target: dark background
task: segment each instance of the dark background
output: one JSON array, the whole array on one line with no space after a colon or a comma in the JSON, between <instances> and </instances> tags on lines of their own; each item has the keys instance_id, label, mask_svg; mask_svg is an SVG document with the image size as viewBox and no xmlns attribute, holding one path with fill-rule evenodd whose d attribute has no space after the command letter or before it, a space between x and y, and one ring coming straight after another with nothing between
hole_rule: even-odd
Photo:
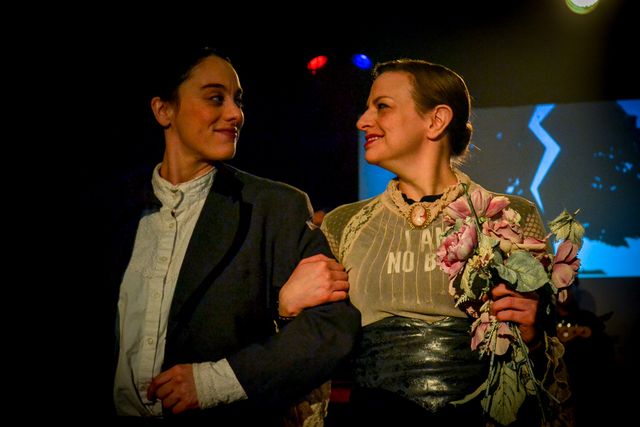
<instances>
[{"instance_id":1,"label":"dark background","mask_svg":"<svg viewBox=\"0 0 640 427\"><path fill-rule=\"evenodd\" d=\"M108 142L101 157L116 174L142 162L159 162L162 151L162 135L152 120L144 85L153 71L153 57L167 47L186 42L215 46L227 52L237 69L245 92L245 123L234 164L255 174L288 182L308 192L315 207L331 207L357 199L357 147L355 123L366 102L371 73L356 68L350 61L351 54L365 52L374 62L403 57L417 57L447 65L465 77L476 107L504 106L633 98L639 98L638 65L630 65L637 48L638 5L635 1L605 0L589 15L574 15L561 0L520 1L474 2L450 2L449 6L428 3L349 14L334 6L307 4L306 12L269 8L223 13L215 9L176 13L172 16L132 20L123 14L107 30L108 37L96 51L105 103L111 110L111 120L102 131ZM307 61L320 53L329 57L328 65L314 76L306 69Z\"/></svg>"}]
</instances>

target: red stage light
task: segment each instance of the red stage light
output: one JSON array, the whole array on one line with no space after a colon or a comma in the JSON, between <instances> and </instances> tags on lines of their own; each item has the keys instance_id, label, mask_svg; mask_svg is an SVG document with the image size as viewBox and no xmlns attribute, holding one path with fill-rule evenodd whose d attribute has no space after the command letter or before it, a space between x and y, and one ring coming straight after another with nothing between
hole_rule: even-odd
<instances>
[{"instance_id":1,"label":"red stage light","mask_svg":"<svg viewBox=\"0 0 640 427\"><path fill-rule=\"evenodd\" d=\"M308 62L307 67L311 72L314 76L316 73L316 71L322 68L327 64L328 60L327 56L321 55L315 57Z\"/></svg>"}]
</instances>

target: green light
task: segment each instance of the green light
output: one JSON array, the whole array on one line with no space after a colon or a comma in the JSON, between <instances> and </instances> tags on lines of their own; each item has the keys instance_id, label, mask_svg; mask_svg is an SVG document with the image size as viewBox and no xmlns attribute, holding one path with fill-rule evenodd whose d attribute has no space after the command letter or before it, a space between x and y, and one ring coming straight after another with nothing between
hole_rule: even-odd
<instances>
[{"instance_id":1,"label":"green light","mask_svg":"<svg viewBox=\"0 0 640 427\"><path fill-rule=\"evenodd\" d=\"M566 4L569 9L573 12L577 14L586 14L591 12L595 9L599 2L599 0L566 0Z\"/></svg>"}]
</instances>

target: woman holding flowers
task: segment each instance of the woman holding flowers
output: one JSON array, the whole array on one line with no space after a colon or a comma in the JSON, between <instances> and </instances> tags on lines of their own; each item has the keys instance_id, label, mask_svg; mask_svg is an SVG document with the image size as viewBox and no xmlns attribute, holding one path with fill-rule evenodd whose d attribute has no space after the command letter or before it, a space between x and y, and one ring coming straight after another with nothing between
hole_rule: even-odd
<instances>
[{"instance_id":1,"label":"woman holding flowers","mask_svg":"<svg viewBox=\"0 0 640 427\"><path fill-rule=\"evenodd\" d=\"M496 343L519 342L538 379L554 385L556 394L565 392L561 366L562 345L547 335L543 318L549 311L545 299L554 294L540 290L521 292L489 269L498 240L516 247L528 244L542 256L545 246L543 225L535 205L520 197L493 196L452 165L467 152L472 132L470 121L470 97L465 83L459 75L446 67L420 60L403 59L377 64L366 110L357 123L357 128L366 133L365 160L397 174L380 196L339 207L327 214L322 226L335 255L348 271L351 301L362 313L362 337L354 355L354 386L351 397L354 420L364 425L411 425L404 422L431 422L423 425L484 425L487 421L508 424L517 417L517 423L541 425L535 398L508 404L509 393L493 406L512 413L502 416L477 402L488 393L481 386L491 371L491 362L471 348L470 327L475 324L476 349L482 343L497 354ZM476 294L477 300L457 293L463 274L467 275L465 286L481 288ZM567 396L551 397L545 392L540 403L549 408L548 401L558 402ZM481 246L483 230L492 236L491 246ZM531 383L515 377L520 389L530 390ZM544 279L538 274L536 283L546 282L545 266L539 262ZM489 319L496 322L495 334L489 336ZM440 246L448 229L446 245ZM472 217L486 222L463 220ZM533 400L533 410L529 411L529 400Z\"/></svg>"}]
</instances>

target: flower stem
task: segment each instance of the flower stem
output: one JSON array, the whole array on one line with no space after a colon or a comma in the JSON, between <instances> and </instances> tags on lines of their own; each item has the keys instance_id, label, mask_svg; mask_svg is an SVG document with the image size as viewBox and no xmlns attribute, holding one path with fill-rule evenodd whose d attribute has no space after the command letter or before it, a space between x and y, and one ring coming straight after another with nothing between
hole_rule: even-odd
<instances>
[{"instance_id":1,"label":"flower stem","mask_svg":"<svg viewBox=\"0 0 640 427\"><path fill-rule=\"evenodd\" d=\"M511 329L513 333L517 340L518 344L523 351L525 355L525 359L527 368L529 372L530 377L534 383L535 387L535 393L538 404L541 411L542 419L543 426L546 422L545 411L539 392L539 387L542 387L542 385L538 383L534 373L532 364L529 355L528 348L526 344L523 340L519 329L516 325L510 322Z\"/></svg>"},{"instance_id":2,"label":"flower stem","mask_svg":"<svg viewBox=\"0 0 640 427\"><path fill-rule=\"evenodd\" d=\"M491 328L489 336L491 337L489 342L493 342L493 348L491 348L491 353L489 369L489 379L493 378L494 374L494 368L495 352L497 344L497 337L493 340L494 334L497 334L498 324L497 322L492 322ZM483 408L485 413L489 413L490 401L489 393L490 393L491 384L487 381L487 386L485 390L485 400L487 403L485 408Z\"/></svg>"},{"instance_id":3,"label":"flower stem","mask_svg":"<svg viewBox=\"0 0 640 427\"><path fill-rule=\"evenodd\" d=\"M475 225L478 233L478 237L482 232L481 228L480 230L479 220L468 191L468 185L465 183L461 183L462 186L471 212L473 214Z\"/></svg>"}]
</instances>

